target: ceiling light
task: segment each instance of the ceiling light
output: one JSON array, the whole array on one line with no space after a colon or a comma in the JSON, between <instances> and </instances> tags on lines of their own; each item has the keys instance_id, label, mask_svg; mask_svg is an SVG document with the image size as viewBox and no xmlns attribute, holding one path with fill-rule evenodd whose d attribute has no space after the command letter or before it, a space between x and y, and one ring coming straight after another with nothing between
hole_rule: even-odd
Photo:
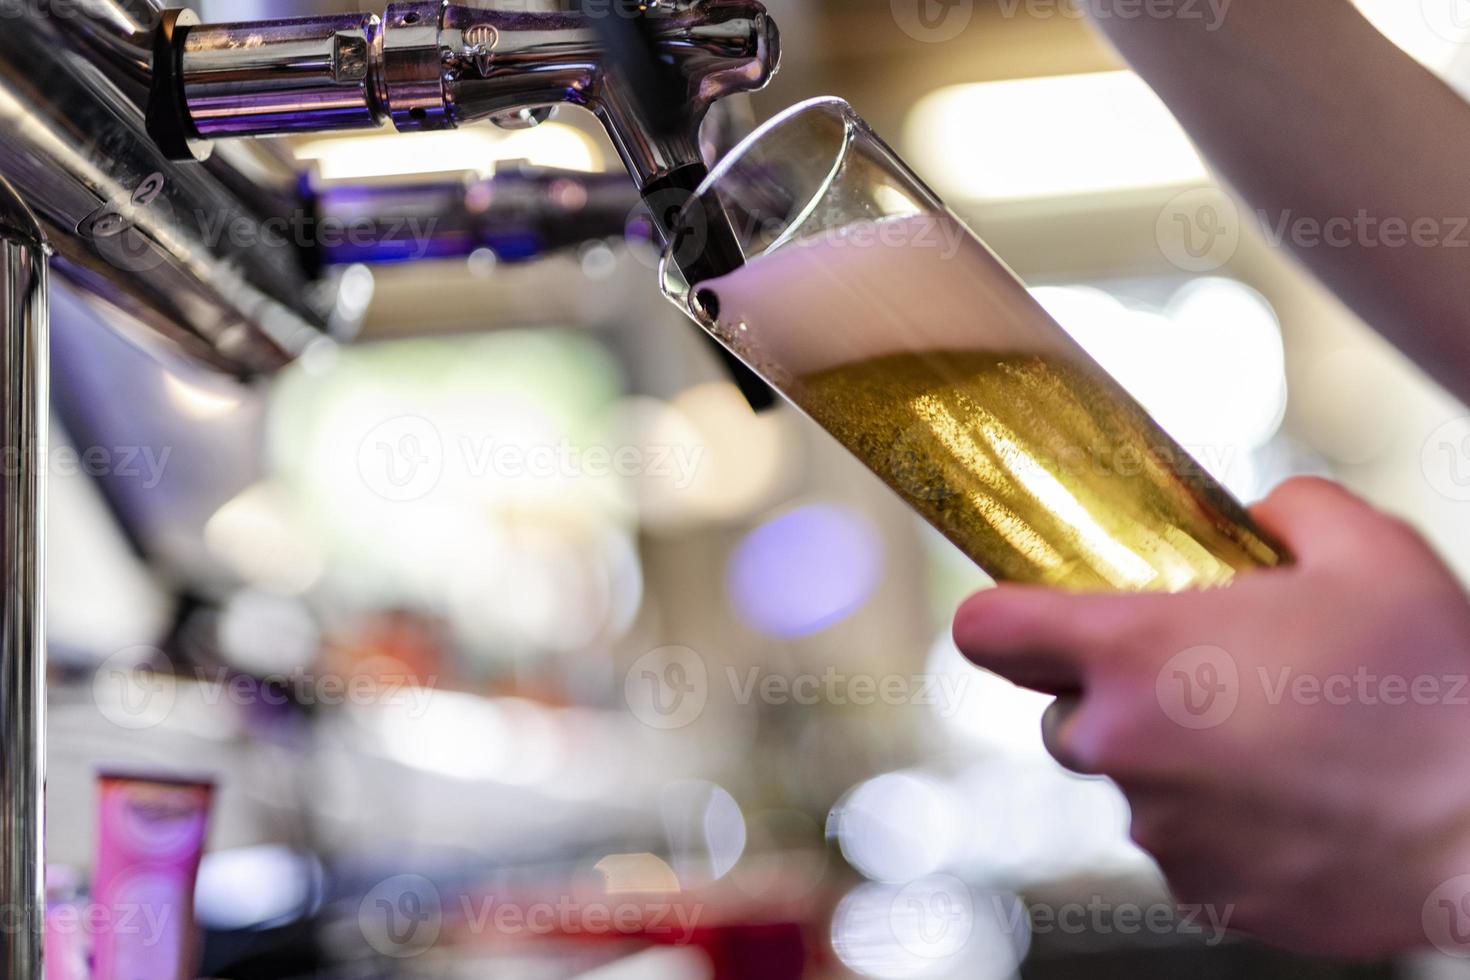
<instances>
[{"instance_id":1,"label":"ceiling light","mask_svg":"<svg viewBox=\"0 0 1470 980\"><path fill-rule=\"evenodd\" d=\"M536 166L590 172L602 171L604 165L599 150L585 133L567 124L549 122L528 130L502 131L486 124L454 130L413 133L384 132L371 135L313 140L295 149L296 159L315 163L322 179L341 180L466 171L489 177L498 163L511 160L525 160Z\"/></svg>"},{"instance_id":2,"label":"ceiling light","mask_svg":"<svg viewBox=\"0 0 1470 980\"><path fill-rule=\"evenodd\" d=\"M942 194L957 200L996 201L1107 193L1134 188L1198 183L1208 177L1203 162L1177 121L1150 88L1134 72L1120 71L959 85L943 88L922 99L911 112L906 129L906 144L916 170Z\"/></svg>"}]
</instances>

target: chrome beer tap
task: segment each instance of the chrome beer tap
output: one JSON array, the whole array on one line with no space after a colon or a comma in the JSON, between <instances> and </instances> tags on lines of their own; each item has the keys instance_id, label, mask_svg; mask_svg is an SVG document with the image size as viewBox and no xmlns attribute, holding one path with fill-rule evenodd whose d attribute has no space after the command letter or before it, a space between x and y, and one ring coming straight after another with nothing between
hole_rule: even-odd
<instances>
[{"instance_id":1,"label":"chrome beer tap","mask_svg":"<svg viewBox=\"0 0 1470 980\"><path fill-rule=\"evenodd\" d=\"M186 13L162 24L149 115L150 133L175 160L208 156L210 139L380 128L389 124L401 132L447 129L484 120L515 129L539 124L560 104L588 109L600 120L665 238L673 233L669 224L706 174L699 138L701 124L713 103L729 95L761 89L779 65L779 31L757 0L581 0L577 10L527 9L527 0L504 0L487 8L436 0L390 3L381 15L360 13L205 26ZM767 386L721 347L717 353L753 407L765 408L775 401ZM721 236L716 221L698 261L732 267L741 261L732 235Z\"/></svg>"},{"instance_id":2,"label":"chrome beer tap","mask_svg":"<svg viewBox=\"0 0 1470 980\"><path fill-rule=\"evenodd\" d=\"M698 128L711 104L728 95L760 89L772 78L779 60L779 36L775 24L756 0L647 0L636 12L654 42L655 53L684 89L675 96L688 107L685 132L671 132L641 114L635 84L608 53L597 19L631 15L616 4L588 0L580 11L530 11L522 1L487 7L421 0L389 4L382 15L357 13L259 22L205 25L180 22L169 32L170 57L158 74L171 76L172 88L154 107L154 137L176 158L207 153L207 141L220 138L379 128L388 123L401 132L447 129L487 119L509 128L536 125L558 104L578 105L596 114L640 189L685 166L699 163Z\"/></svg>"}]
</instances>

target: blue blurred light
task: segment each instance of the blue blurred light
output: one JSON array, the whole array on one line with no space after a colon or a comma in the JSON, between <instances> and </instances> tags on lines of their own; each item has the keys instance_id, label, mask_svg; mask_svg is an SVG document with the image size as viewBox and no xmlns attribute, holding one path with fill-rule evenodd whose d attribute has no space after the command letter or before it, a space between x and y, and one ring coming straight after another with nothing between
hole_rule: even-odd
<instances>
[{"instance_id":1,"label":"blue blurred light","mask_svg":"<svg viewBox=\"0 0 1470 980\"><path fill-rule=\"evenodd\" d=\"M273 928L297 921L314 913L320 904L324 870L316 857L278 845L262 845L214 852L205 855L200 868L195 897L195 915L204 928L225 931Z\"/></svg>"},{"instance_id":2,"label":"blue blurred light","mask_svg":"<svg viewBox=\"0 0 1470 980\"><path fill-rule=\"evenodd\" d=\"M729 565L727 582L732 602L741 616L762 632L779 637L799 637L816 633L852 615L870 599L881 577L882 547L877 532L866 517L848 508L826 505L810 505L786 512L753 530L735 551Z\"/></svg>"}]
</instances>

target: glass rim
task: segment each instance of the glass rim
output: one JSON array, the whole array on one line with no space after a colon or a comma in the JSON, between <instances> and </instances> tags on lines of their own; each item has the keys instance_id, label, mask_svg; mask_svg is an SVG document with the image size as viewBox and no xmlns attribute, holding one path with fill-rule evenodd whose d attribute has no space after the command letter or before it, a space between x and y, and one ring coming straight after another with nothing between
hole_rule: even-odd
<instances>
[{"instance_id":1,"label":"glass rim","mask_svg":"<svg viewBox=\"0 0 1470 980\"><path fill-rule=\"evenodd\" d=\"M844 123L844 139L841 149L833 155L832 168L833 174L839 169L852 144L852 134L866 129L861 119L848 101L838 96L819 96L799 102L783 110L760 124L721 157L702 180L689 199L680 209L681 216L704 201L746 157L759 144L794 121L820 110L832 110ZM661 270L669 262L676 243L670 240L661 251ZM815 207L818 199L814 198L807 207ZM794 229L800 222L791 222Z\"/></svg>"},{"instance_id":2,"label":"glass rim","mask_svg":"<svg viewBox=\"0 0 1470 980\"><path fill-rule=\"evenodd\" d=\"M788 124L819 109L833 109L844 119L849 139L844 145L844 152L838 154L838 163L843 155L853 130L861 125L861 119L848 101L838 96L819 96L799 102L783 110L760 124L719 159L699 185L694 194L695 199L703 198L717 186L743 159L759 143Z\"/></svg>"}]
</instances>

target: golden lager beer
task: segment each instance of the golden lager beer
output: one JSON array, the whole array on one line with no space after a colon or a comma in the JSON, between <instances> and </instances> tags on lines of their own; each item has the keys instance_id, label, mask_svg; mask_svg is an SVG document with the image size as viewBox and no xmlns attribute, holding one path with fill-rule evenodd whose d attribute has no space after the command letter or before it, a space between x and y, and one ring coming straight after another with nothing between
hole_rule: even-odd
<instances>
[{"instance_id":1,"label":"golden lager beer","mask_svg":"<svg viewBox=\"0 0 1470 980\"><path fill-rule=\"evenodd\" d=\"M1238 570L1280 564L1286 554L1253 524L1246 511L1039 307L1016 278L953 217L943 211L854 223L781 246L727 275L697 285L690 306L697 319L861 460L918 512L995 578L1084 590L1171 590L1225 584Z\"/></svg>"},{"instance_id":2,"label":"golden lager beer","mask_svg":"<svg viewBox=\"0 0 1470 980\"><path fill-rule=\"evenodd\" d=\"M995 578L1079 589L1158 590L1225 583L1236 570L1278 563L1279 553L1252 526L1247 514L1134 401L1094 365L1046 356L949 351L889 355L799 377L788 389L790 398L875 472L910 505Z\"/></svg>"}]
</instances>

